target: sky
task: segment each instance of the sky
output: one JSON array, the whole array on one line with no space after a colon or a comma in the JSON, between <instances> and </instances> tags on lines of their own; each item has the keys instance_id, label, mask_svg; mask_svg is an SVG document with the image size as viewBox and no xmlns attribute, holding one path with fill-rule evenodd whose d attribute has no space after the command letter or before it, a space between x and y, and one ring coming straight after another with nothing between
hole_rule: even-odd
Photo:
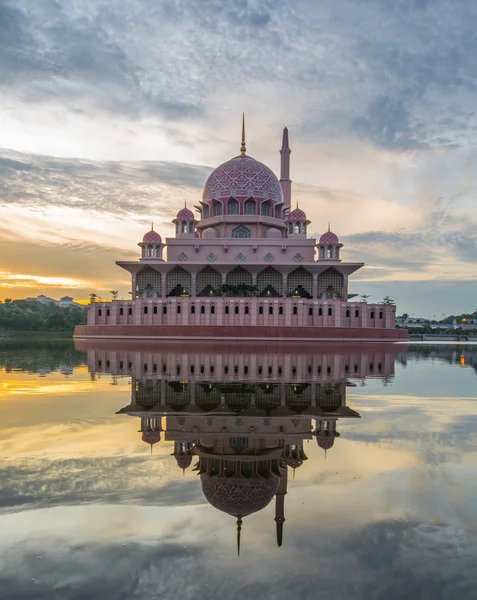
<instances>
[{"instance_id":1,"label":"sky","mask_svg":"<svg viewBox=\"0 0 477 600\"><path fill-rule=\"evenodd\" d=\"M0 0L0 298L19 298L43 293L56 298L67 295L83 300L93 291L106 298L112 288L127 298L130 281L114 261L138 258L138 243L152 222L164 238L173 234L171 221L186 199L190 207L198 202L206 178L214 167L239 153L241 112L247 115L247 153L278 171L282 128L287 125L290 131L292 195L311 220L310 232L320 236L329 223L344 245L342 259L367 263L353 278L349 292L369 294L374 302L390 294L398 303L398 312L424 316L473 312L477 307L477 116L474 111L477 98L477 5L467 0L223 0L184 0L149 2L145 0Z\"/></svg>"}]
</instances>

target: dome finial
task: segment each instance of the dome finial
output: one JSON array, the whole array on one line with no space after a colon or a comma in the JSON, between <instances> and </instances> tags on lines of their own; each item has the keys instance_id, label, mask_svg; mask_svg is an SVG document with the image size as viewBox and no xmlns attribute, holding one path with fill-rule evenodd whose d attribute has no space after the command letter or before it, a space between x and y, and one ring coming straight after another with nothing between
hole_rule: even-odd
<instances>
[{"instance_id":1,"label":"dome finial","mask_svg":"<svg viewBox=\"0 0 477 600\"><path fill-rule=\"evenodd\" d=\"M184 208L187 208L187 199L184 199Z\"/></svg>"},{"instance_id":2,"label":"dome finial","mask_svg":"<svg viewBox=\"0 0 477 600\"><path fill-rule=\"evenodd\" d=\"M296 200L296 209L300 208L299 207L298 197Z\"/></svg>"},{"instance_id":3,"label":"dome finial","mask_svg":"<svg viewBox=\"0 0 477 600\"><path fill-rule=\"evenodd\" d=\"M240 547L241 535L242 519L243 518L239 517L237 519L237 551L239 557L240 555Z\"/></svg>"},{"instance_id":4,"label":"dome finial","mask_svg":"<svg viewBox=\"0 0 477 600\"><path fill-rule=\"evenodd\" d=\"M241 156L245 156L246 154L245 134L245 119L244 114L243 112L242 119L242 133L241 146L240 150Z\"/></svg>"},{"instance_id":5,"label":"dome finial","mask_svg":"<svg viewBox=\"0 0 477 600\"><path fill-rule=\"evenodd\" d=\"M153 226L153 222L151 222L151 231L154 231Z\"/></svg>"},{"instance_id":6,"label":"dome finial","mask_svg":"<svg viewBox=\"0 0 477 600\"><path fill-rule=\"evenodd\" d=\"M328 223L328 232L330 232L331 231L330 226L330 220Z\"/></svg>"}]
</instances>

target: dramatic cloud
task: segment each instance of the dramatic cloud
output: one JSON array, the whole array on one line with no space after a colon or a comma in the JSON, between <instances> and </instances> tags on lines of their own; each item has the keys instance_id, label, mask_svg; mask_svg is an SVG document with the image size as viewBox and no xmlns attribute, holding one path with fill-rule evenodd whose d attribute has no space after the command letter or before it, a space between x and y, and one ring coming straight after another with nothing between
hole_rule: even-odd
<instances>
[{"instance_id":1,"label":"dramatic cloud","mask_svg":"<svg viewBox=\"0 0 477 600\"><path fill-rule=\"evenodd\" d=\"M459 310L469 310L464 281L477 279L477 221L475 213L477 156L473 147L477 129L475 107L477 88L476 42L477 10L473 3L450 0L296 0L217 0L150 3L139 0L121 2L0 0L0 81L2 125L0 168L1 251L10 242L16 250L26 242L34 255L50 256L52 272L43 273L41 261L1 254L2 287L8 292L8 282L15 282L20 295L19 274L85 281L81 295L114 287L127 294L127 278L113 265L115 259L130 258L150 219L167 235L172 233L169 222L186 197L193 206L210 169L237 153L239 114L246 110L249 153L277 170L280 129L287 124L291 130L294 191L313 222L313 231L320 235L329 221L346 244L344 256L374 267L357 275L363 293L378 287L386 295L386 285L398 280L400 292L394 294L404 312L429 310L429 299L415 305L415 283L422 282L418 296L440 281L448 282L444 300L430 295L433 312L457 311L450 293L458 285ZM31 291L56 293L38 279ZM56 288L76 296L75 285Z\"/></svg>"}]
</instances>

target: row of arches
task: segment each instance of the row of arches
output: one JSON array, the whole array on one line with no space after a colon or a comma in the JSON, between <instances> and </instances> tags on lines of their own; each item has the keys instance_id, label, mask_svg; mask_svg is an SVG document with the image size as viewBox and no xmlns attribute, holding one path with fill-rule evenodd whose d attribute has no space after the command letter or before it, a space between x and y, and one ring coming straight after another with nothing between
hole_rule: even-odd
<instances>
[{"instance_id":1,"label":"row of arches","mask_svg":"<svg viewBox=\"0 0 477 600\"><path fill-rule=\"evenodd\" d=\"M283 297L284 278L282 273L270 266L258 273L254 284L252 273L243 267L237 266L227 274L224 282L221 274L211 266L207 266L197 273L195 284L195 295L200 297L225 295L232 296L244 296ZM303 267L299 267L287 275L286 282L286 296L312 299L314 282L312 273ZM162 275L151 267L147 266L136 276L136 292L139 297L162 297ZM192 274L182 267L177 266L166 274L166 296L187 296L192 294ZM344 278L342 274L333 268L329 268L318 276L317 297L330 298L342 296L344 287Z\"/></svg>"},{"instance_id":2,"label":"row of arches","mask_svg":"<svg viewBox=\"0 0 477 600\"><path fill-rule=\"evenodd\" d=\"M255 215L259 214L265 216L273 216L276 218L281 218L282 212L282 206L280 205L273 207L271 199L261 201L258 205L255 199L251 197L241 204L237 199L231 197L225 202L213 199L210 204L203 204L203 218L207 218L215 216L230 215Z\"/></svg>"}]
</instances>

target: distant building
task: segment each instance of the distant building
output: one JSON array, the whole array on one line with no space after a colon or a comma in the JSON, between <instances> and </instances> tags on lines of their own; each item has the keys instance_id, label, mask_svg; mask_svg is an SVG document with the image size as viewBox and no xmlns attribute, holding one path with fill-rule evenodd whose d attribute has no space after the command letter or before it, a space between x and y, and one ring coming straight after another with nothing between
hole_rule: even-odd
<instances>
[{"instance_id":1,"label":"distant building","mask_svg":"<svg viewBox=\"0 0 477 600\"><path fill-rule=\"evenodd\" d=\"M57 301L51 298L44 295L40 295L35 299L42 304L53 303L57 304Z\"/></svg>"}]
</instances>

